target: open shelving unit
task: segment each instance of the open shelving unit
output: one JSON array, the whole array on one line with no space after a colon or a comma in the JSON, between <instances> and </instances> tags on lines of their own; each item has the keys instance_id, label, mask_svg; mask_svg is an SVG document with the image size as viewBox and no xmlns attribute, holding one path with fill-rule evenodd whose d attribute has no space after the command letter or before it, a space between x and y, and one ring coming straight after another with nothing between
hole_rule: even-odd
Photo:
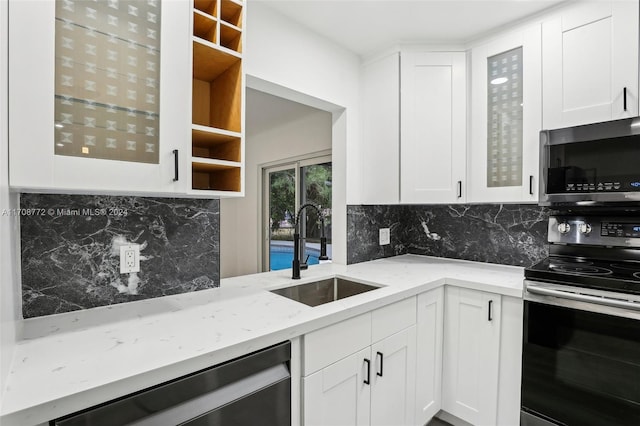
<instances>
[{"instance_id":1,"label":"open shelving unit","mask_svg":"<svg viewBox=\"0 0 640 426\"><path fill-rule=\"evenodd\" d=\"M193 68L192 103L192 153L191 158L192 180L192 190L221 191L221 195L240 195L243 191L244 168L243 105L244 97L242 63L242 54L244 6L240 0L193 0L193 36L192 40Z\"/></svg>"}]
</instances>

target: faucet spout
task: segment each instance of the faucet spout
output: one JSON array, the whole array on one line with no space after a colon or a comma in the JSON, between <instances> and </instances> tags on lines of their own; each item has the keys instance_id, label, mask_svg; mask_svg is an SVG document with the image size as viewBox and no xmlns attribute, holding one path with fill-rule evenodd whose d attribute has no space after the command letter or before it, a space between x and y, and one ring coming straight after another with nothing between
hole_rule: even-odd
<instances>
[{"instance_id":1,"label":"faucet spout","mask_svg":"<svg viewBox=\"0 0 640 426\"><path fill-rule=\"evenodd\" d=\"M292 263L292 279L301 279L300 272L301 267L300 256L300 218L302 211L306 208L310 207L315 209L321 222L321 237L320 242L321 246L319 260L328 260L328 257L326 253L326 240L324 226L324 218L319 207L312 203L306 203L300 207L294 219L294 255Z\"/></svg>"}]
</instances>

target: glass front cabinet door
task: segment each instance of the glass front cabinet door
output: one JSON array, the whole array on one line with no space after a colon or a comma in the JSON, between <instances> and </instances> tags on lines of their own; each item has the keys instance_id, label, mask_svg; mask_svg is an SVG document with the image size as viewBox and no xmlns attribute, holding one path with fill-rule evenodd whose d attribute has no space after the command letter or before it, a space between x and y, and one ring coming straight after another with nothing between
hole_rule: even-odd
<instances>
[{"instance_id":1,"label":"glass front cabinet door","mask_svg":"<svg viewBox=\"0 0 640 426\"><path fill-rule=\"evenodd\" d=\"M540 24L527 29L518 31L472 49L472 97L471 134L468 152L469 186L467 201L476 202L537 202L538 150L538 136L541 129L541 61Z\"/></svg>"},{"instance_id":2,"label":"glass front cabinet door","mask_svg":"<svg viewBox=\"0 0 640 426\"><path fill-rule=\"evenodd\" d=\"M99 0L91 2L76 0L33 2L10 0L9 58L10 158L10 185L14 190L52 192L175 195L193 195L192 173L193 139L192 123L193 71L192 63L193 5L188 2L152 0Z\"/></svg>"},{"instance_id":3,"label":"glass front cabinet door","mask_svg":"<svg viewBox=\"0 0 640 426\"><path fill-rule=\"evenodd\" d=\"M180 2L105 0L93 2L66 0L35 3L13 0L10 4L10 165L10 184L15 190L52 192L131 193L173 194L186 192L186 181L178 174L187 168L187 162L181 163L189 135L190 74L189 59L189 8Z\"/></svg>"}]
</instances>

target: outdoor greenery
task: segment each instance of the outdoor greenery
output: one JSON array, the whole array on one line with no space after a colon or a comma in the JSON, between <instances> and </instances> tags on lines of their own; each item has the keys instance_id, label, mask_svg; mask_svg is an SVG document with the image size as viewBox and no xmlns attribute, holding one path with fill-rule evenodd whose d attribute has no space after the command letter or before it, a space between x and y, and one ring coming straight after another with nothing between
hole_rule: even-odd
<instances>
[{"instance_id":1,"label":"outdoor greenery","mask_svg":"<svg viewBox=\"0 0 640 426\"><path fill-rule=\"evenodd\" d=\"M295 173L293 169L270 173L270 212L272 236L279 235L285 236L289 233L280 228L293 227L295 212ZM330 163L303 167L303 183L306 190L303 202L312 202L321 208L325 221L325 231L330 238L331 220L332 170ZM312 209L305 209L306 217L306 236L320 238L320 226L316 219L317 213Z\"/></svg>"},{"instance_id":2,"label":"outdoor greenery","mask_svg":"<svg viewBox=\"0 0 640 426\"><path fill-rule=\"evenodd\" d=\"M271 227L272 231L276 231L281 227L281 223L290 222L293 226L293 220L295 201L295 170L289 169L281 171L270 173L270 211Z\"/></svg>"}]
</instances>

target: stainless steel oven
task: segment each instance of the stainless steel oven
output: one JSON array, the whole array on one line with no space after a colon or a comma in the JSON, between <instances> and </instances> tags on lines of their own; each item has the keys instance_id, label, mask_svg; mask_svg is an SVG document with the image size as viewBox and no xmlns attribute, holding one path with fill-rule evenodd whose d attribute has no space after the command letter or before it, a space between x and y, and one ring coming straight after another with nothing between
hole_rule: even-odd
<instances>
[{"instance_id":1,"label":"stainless steel oven","mask_svg":"<svg viewBox=\"0 0 640 426\"><path fill-rule=\"evenodd\" d=\"M549 223L549 258L525 270L521 426L551 425L610 426L640 425L640 250L637 243L640 239L640 218L633 213L622 215L616 212L616 216L567 214L551 216Z\"/></svg>"},{"instance_id":2,"label":"stainless steel oven","mask_svg":"<svg viewBox=\"0 0 640 426\"><path fill-rule=\"evenodd\" d=\"M555 206L625 205L640 202L640 117L631 118L540 132L540 175L539 184L540 204Z\"/></svg>"}]
</instances>

